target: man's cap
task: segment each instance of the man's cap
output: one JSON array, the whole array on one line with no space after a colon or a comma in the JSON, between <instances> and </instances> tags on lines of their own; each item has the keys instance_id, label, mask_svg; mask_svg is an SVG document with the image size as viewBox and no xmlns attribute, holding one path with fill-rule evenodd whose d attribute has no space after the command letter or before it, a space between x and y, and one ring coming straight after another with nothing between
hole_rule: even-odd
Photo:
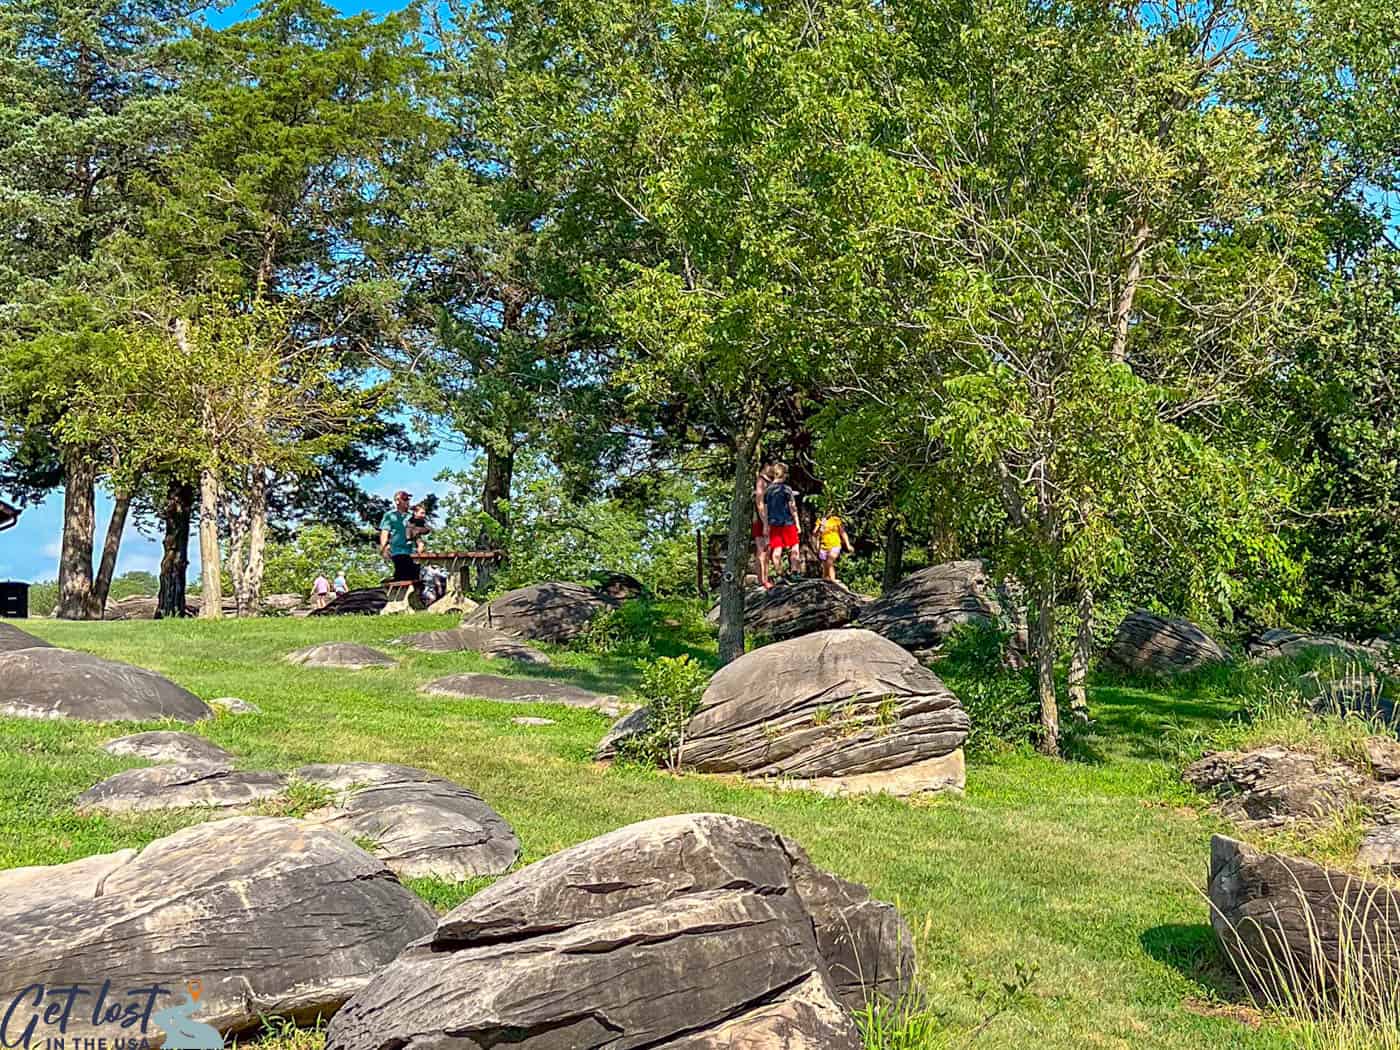
<instances>
[{"instance_id":1,"label":"man's cap","mask_svg":"<svg viewBox=\"0 0 1400 1050\"><path fill-rule=\"evenodd\" d=\"M400 498L411 499L411 494L405 490L400 490L395 493L395 498L396 500Z\"/></svg>"}]
</instances>

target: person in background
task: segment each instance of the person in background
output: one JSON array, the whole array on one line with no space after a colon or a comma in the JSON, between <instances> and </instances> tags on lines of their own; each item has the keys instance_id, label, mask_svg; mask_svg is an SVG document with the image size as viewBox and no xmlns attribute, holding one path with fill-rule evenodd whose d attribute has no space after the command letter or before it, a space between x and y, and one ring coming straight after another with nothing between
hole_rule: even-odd
<instances>
[{"instance_id":1,"label":"person in background","mask_svg":"<svg viewBox=\"0 0 1400 1050\"><path fill-rule=\"evenodd\" d=\"M770 468L770 481L764 492L765 533L769 541L770 557L768 589L773 586L773 577L780 573L783 554L787 552L789 579L801 575L800 525L797 513L796 494L786 483L787 469L781 461Z\"/></svg>"},{"instance_id":2,"label":"person in background","mask_svg":"<svg viewBox=\"0 0 1400 1050\"><path fill-rule=\"evenodd\" d=\"M345 569L341 569L337 574L332 583L333 590L337 596L342 596L348 592L347 574Z\"/></svg>"},{"instance_id":3,"label":"person in background","mask_svg":"<svg viewBox=\"0 0 1400 1050\"><path fill-rule=\"evenodd\" d=\"M314 608L320 609L329 604L330 582L322 573L318 573L313 583L313 600Z\"/></svg>"},{"instance_id":4,"label":"person in background","mask_svg":"<svg viewBox=\"0 0 1400 1050\"><path fill-rule=\"evenodd\" d=\"M409 581L417 584L419 575L417 566L413 558L414 548L408 533L410 517L410 494L401 490L394 495L394 508L385 513L380 523L379 547L381 555L393 565L393 582Z\"/></svg>"},{"instance_id":5,"label":"person in background","mask_svg":"<svg viewBox=\"0 0 1400 1050\"><path fill-rule=\"evenodd\" d=\"M408 538L415 543L416 552L420 554L427 553L422 537L432 532L428 524L426 506L421 503L412 507L412 514L408 523Z\"/></svg>"},{"instance_id":6,"label":"person in background","mask_svg":"<svg viewBox=\"0 0 1400 1050\"><path fill-rule=\"evenodd\" d=\"M834 513L834 508L828 506L823 517L815 524L818 537L818 556L821 563L822 578L836 583L836 564L843 552L852 554L853 550L841 518Z\"/></svg>"},{"instance_id":7,"label":"person in background","mask_svg":"<svg viewBox=\"0 0 1400 1050\"><path fill-rule=\"evenodd\" d=\"M754 517L752 532L756 554L758 582L765 589L769 588L768 568L769 558L769 540L766 521L765 494L770 478L771 465L765 465L756 474L754 498Z\"/></svg>"}]
</instances>

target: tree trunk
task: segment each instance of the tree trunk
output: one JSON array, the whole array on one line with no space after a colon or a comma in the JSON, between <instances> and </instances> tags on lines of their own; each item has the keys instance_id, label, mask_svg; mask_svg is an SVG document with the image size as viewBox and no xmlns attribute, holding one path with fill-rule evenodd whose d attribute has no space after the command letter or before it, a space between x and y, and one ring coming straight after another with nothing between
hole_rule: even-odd
<instances>
[{"instance_id":1,"label":"tree trunk","mask_svg":"<svg viewBox=\"0 0 1400 1050\"><path fill-rule=\"evenodd\" d=\"M1087 686L1087 676L1093 648L1093 628L1094 602L1092 590L1089 586L1080 584L1078 592L1076 636L1068 676L1068 692L1071 711L1076 718L1087 721L1088 717Z\"/></svg>"},{"instance_id":2,"label":"tree trunk","mask_svg":"<svg viewBox=\"0 0 1400 1050\"><path fill-rule=\"evenodd\" d=\"M740 435L735 443L734 485L729 516L725 563L719 590L719 656L721 664L728 664L745 653L744 599L744 578L753 541L751 528L754 511L754 456L766 417L765 411L760 408L756 413L747 432Z\"/></svg>"},{"instance_id":3,"label":"tree trunk","mask_svg":"<svg viewBox=\"0 0 1400 1050\"><path fill-rule=\"evenodd\" d=\"M1056 648L1055 611L1056 607L1053 581L1042 581L1036 585L1034 600L1035 617L1033 646L1036 671L1036 693L1040 709L1041 731L1039 749L1049 756L1059 756L1059 719L1054 676Z\"/></svg>"},{"instance_id":4,"label":"tree trunk","mask_svg":"<svg viewBox=\"0 0 1400 1050\"><path fill-rule=\"evenodd\" d=\"M1132 309L1142 274L1142 260L1152 233L1144 215L1133 220L1130 232L1131 243L1129 247L1124 282L1115 305L1113 318L1114 336L1109 358L1117 364L1125 361Z\"/></svg>"},{"instance_id":5,"label":"tree trunk","mask_svg":"<svg viewBox=\"0 0 1400 1050\"><path fill-rule=\"evenodd\" d=\"M193 486L189 482L172 478L168 484L166 500L162 512L164 524L163 551L160 569L160 583L156 616L161 617L184 617L186 613L186 594L188 563L188 549L194 498Z\"/></svg>"},{"instance_id":6,"label":"tree trunk","mask_svg":"<svg viewBox=\"0 0 1400 1050\"><path fill-rule=\"evenodd\" d=\"M245 498L237 507L236 511L225 487L223 502L228 535L226 568L233 588L235 615L243 615L245 611L242 600L246 585L245 580L246 551L245 542L248 532L249 506Z\"/></svg>"},{"instance_id":7,"label":"tree trunk","mask_svg":"<svg viewBox=\"0 0 1400 1050\"><path fill-rule=\"evenodd\" d=\"M216 619L222 616L222 605L221 560L219 548L218 519L219 493L218 479L212 469L206 468L201 471L200 486L200 517L199 530L201 561L201 601L199 615L201 619Z\"/></svg>"},{"instance_id":8,"label":"tree trunk","mask_svg":"<svg viewBox=\"0 0 1400 1050\"><path fill-rule=\"evenodd\" d=\"M897 518L892 513L886 528L884 567L882 581L882 591L887 592L897 585L903 575L904 545L904 535Z\"/></svg>"},{"instance_id":9,"label":"tree trunk","mask_svg":"<svg viewBox=\"0 0 1400 1050\"><path fill-rule=\"evenodd\" d=\"M130 490L117 493L105 536L102 556L93 588L92 604L99 616L104 612L114 573L119 549L132 498Z\"/></svg>"},{"instance_id":10,"label":"tree trunk","mask_svg":"<svg viewBox=\"0 0 1400 1050\"><path fill-rule=\"evenodd\" d=\"M66 458L64 474L64 517L59 568L59 594L55 615L63 619L93 619L92 590L93 554L95 527L95 511L96 467L79 452Z\"/></svg>"},{"instance_id":11,"label":"tree trunk","mask_svg":"<svg viewBox=\"0 0 1400 1050\"><path fill-rule=\"evenodd\" d=\"M486 465L481 504L482 512L496 523L496 528L485 524L478 538L479 547L483 550L500 549L508 552L510 518L509 507L513 478L514 450L500 452L488 446L486 450ZM497 566L483 561L478 568L478 586L483 589L488 586Z\"/></svg>"},{"instance_id":12,"label":"tree trunk","mask_svg":"<svg viewBox=\"0 0 1400 1050\"><path fill-rule=\"evenodd\" d=\"M261 610L261 594L265 565L264 555L267 531L267 473L265 467L259 464L252 468L248 496L248 519L246 559L243 566L242 589L238 596L239 615L256 616Z\"/></svg>"}]
</instances>

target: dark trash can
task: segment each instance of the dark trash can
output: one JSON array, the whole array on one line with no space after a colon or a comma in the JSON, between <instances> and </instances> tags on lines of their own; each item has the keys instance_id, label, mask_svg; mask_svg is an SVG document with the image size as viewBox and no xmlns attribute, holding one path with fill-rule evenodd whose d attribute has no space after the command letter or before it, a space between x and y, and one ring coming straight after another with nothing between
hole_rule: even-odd
<instances>
[{"instance_id":1,"label":"dark trash can","mask_svg":"<svg viewBox=\"0 0 1400 1050\"><path fill-rule=\"evenodd\" d=\"M29 584L22 582L12 582L0 581L0 618L12 618L23 619L28 618L28 606Z\"/></svg>"}]
</instances>

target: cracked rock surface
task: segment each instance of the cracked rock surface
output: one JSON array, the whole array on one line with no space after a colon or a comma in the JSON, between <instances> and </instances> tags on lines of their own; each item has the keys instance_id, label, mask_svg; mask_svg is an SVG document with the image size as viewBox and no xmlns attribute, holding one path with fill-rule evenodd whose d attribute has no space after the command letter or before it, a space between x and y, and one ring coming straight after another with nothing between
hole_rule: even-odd
<instances>
[{"instance_id":1,"label":"cracked rock surface","mask_svg":"<svg viewBox=\"0 0 1400 1050\"><path fill-rule=\"evenodd\" d=\"M765 826L723 814L694 814L646 820L563 851L500 880L441 919L434 934L410 946L332 1019L327 1034L328 1050L474 1050L506 1044L534 1049L784 1047L794 1050L858 1050L861 1041L847 1010L878 993L902 994L913 974L910 932L892 906L871 900L862 888L813 868L803 853ZM858 986L848 978L853 961L866 979Z\"/></svg>"},{"instance_id":2,"label":"cracked rock surface","mask_svg":"<svg viewBox=\"0 0 1400 1050\"><path fill-rule=\"evenodd\" d=\"M450 629L412 634L398 639L399 643L422 652L450 652L473 651L488 657L546 666L551 662L544 653L499 630L484 627L463 625Z\"/></svg>"},{"instance_id":3,"label":"cracked rock surface","mask_svg":"<svg viewBox=\"0 0 1400 1050\"><path fill-rule=\"evenodd\" d=\"M1140 609L1125 617L1108 648L1108 657L1119 666L1131 671L1161 674L1180 673L1225 660L1225 653L1218 644L1199 627L1185 619L1161 617Z\"/></svg>"},{"instance_id":4,"label":"cracked rock surface","mask_svg":"<svg viewBox=\"0 0 1400 1050\"><path fill-rule=\"evenodd\" d=\"M211 717L213 711L192 693L155 672L81 652L46 646L0 651L0 715L40 718L69 718L96 722L174 720L192 722Z\"/></svg>"},{"instance_id":5,"label":"cracked rock surface","mask_svg":"<svg viewBox=\"0 0 1400 1050\"><path fill-rule=\"evenodd\" d=\"M463 626L490 628L521 639L559 644L567 643L584 632L599 613L619 607L619 601L608 594L580 584L555 582L547 582L510 591L476 608L463 621Z\"/></svg>"},{"instance_id":6,"label":"cracked rock surface","mask_svg":"<svg viewBox=\"0 0 1400 1050\"><path fill-rule=\"evenodd\" d=\"M183 993L185 980L197 977L204 983L196 1018L229 1033L260 1028L262 1015L310 1020L333 1012L411 942L434 929L433 913L380 862L335 832L286 818L236 817L190 827L136 850L86 858L69 864L0 871L0 937L10 950L0 955L0 992L7 1000L33 983L99 985L110 977L114 988L134 988L156 982ZM68 1036L114 1035L111 1030L93 1031L77 1009Z\"/></svg>"},{"instance_id":7,"label":"cracked rock surface","mask_svg":"<svg viewBox=\"0 0 1400 1050\"><path fill-rule=\"evenodd\" d=\"M610 695L598 694L566 682L545 679L517 678L480 673L465 673L443 677L430 682L422 688L425 693L464 699L479 699L517 703L548 703L594 710L615 717L621 712L618 698Z\"/></svg>"},{"instance_id":8,"label":"cracked rock surface","mask_svg":"<svg viewBox=\"0 0 1400 1050\"><path fill-rule=\"evenodd\" d=\"M311 646L290 653L286 658L289 662L309 667L333 668L357 670L373 667L388 667L396 664L393 658L371 647L355 643L330 642Z\"/></svg>"},{"instance_id":9,"label":"cracked rock surface","mask_svg":"<svg viewBox=\"0 0 1400 1050\"><path fill-rule=\"evenodd\" d=\"M745 595L744 621L746 629L775 640L782 640L818 631L845 627L859 616L866 600L840 584L822 579L804 579L793 583L778 583L771 590L755 589Z\"/></svg>"},{"instance_id":10,"label":"cracked rock surface","mask_svg":"<svg viewBox=\"0 0 1400 1050\"><path fill-rule=\"evenodd\" d=\"M152 731L125 736L111 740L103 745L103 749L112 755L142 757L161 764L204 765L224 767L232 766L234 755L204 738L190 733L174 731Z\"/></svg>"},{"instance_id":11,"label":"cracked rock surface","mask_svg":"<svg viewBox=\"0 0 1400 1050\"><path fill-rule=\"evenodd\" d=\"M961 750L971 723L957 698L939 678L898 645L865 629L843 629L819 632L762 647L743 656L716 672L686 728L681 763L702 772L790 778L820 787L843 781L854 790L908 794L963 785ZM895 773L930 762L926 777L896 778Z\"/></svg>"},{"instance_id":12,"label":"cracked rock surface","mask_svg":"<svg viewBox=\"0 0 1400 1050\"><path fill-rule=\"evenodd\" d=\"M519 858L521 845L511 825L476 793L445 778L406 766L372 763L308 765L295 771L294 778L334 791L333 804L307 815L308 819L346 835L372 842L370 851L401 877L435 877L451 881L503 873Z\"/></svg>"},{"instance_id":13,"label":"cracked rock surface","mask_svg":"<svg viewBox=\"0 0 1400 1050\"><path fill-rule=\"evenodd\" d=\"M1011 624L1015 629L1012 650L1025 651L1024 625L1015 604L1006 588L991 577L984 562L973 559L933 565L910 574L889 591L863 608L859 620L860 624L913 651L937 649L955 628L967 623Z\"/></svg>"},{"instance_id":14,"label":"cracked rock surface","mask_svg":"<svg viewBox=\"0 0 1400 1050\"><path fill-rule=\"evenodd\" d=\"M286 788L286 778L280 773L261 771L241 771L205 764L189 765L163 765L125 770L103 780L77 797L76 806L80 812L93 811L121 813L200 807L238 809L282 795Z\"/></svg>"}]
</instances>

